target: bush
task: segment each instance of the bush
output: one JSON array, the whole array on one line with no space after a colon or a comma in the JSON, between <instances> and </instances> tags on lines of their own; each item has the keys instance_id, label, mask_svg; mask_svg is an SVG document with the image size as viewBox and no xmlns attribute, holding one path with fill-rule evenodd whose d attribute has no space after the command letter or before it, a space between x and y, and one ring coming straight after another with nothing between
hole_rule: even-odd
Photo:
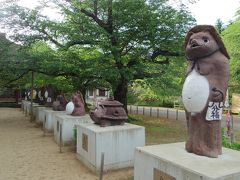
<instances>
[{"instance_id":1,"label":"bush","mask_svg":"<svg viewBox=\"0 0 240 180\"><path fill-rule=\"evenodd\" d=\"M73 142L75 146L77 143L77 128L75 126L73 129Z\"/></svg>"}]
</instances>

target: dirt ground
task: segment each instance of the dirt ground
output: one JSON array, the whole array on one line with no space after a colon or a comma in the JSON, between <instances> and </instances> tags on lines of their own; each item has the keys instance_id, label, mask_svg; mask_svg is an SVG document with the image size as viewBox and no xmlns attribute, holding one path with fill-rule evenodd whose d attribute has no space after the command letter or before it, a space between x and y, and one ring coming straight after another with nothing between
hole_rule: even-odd
<instances>
[{"instance_id":1,"label":"dirt ground","mask_svg":"<svg viewBox=\"0 0 240 180\"><path fill-rule=\"evenodd\" d=\"M43 133L41 129L29 121L29 117L26 117L20 109L8 108L0 108L0 180L96 180L100 178L88 170L80 161L76 159L76 156L73 150L65 147L63 153L59 153L59 147L54 141L52 136L47 136L43 137ZM109 172L105 172L103 179L106 180L133 180L133 168L125 169L125 170Z\"/></svg>"}]
</instances>

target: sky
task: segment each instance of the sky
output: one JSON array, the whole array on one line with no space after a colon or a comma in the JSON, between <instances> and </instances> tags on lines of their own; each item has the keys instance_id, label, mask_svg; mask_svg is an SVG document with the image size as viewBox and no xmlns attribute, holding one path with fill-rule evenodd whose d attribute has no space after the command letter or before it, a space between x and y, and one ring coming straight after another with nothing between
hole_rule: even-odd
<instances>
[{"instance_id":1,"label":"sky","mask_svg":"<svg viewBox=\"0 0 240 180\"><path fill-rule=\"evenodd\" d=\"M188 3L187 5L190 11L197 21L197 24L206 24L215 25L216 22L219 17L224 23L224 24L228 24L230 21L234 20L234 16L237 10L237 8L240 8L240 0L180 0L178 1L187 2L196 2L194 3ZM24 6L30 8L36 7L38 5L37 0L19 0L19 5ZM49 16L53 19L57 19L60 17L56 15L56 11L48 9L44 11L44 14ZM2 1L4 0L0 0L0 2Z\"/></svg>"},{"instance_id":2,"label":"sky","mask_svg":"<svg viewBox=\"0 0 240 180\"><path fill-rule=\"evenodd\" d=\"M193 4L189 4L189 8L192 13L192 14L196 19L197 20L197 24L208 24L215 25L216 20L219 18L225 23L223 24L228 24L228 22L234 20L234 17L236 12L239 7L240 9L240 0L197 0L197 2Z\"/></svg>"},{"instance_id":3,"label":"sky","mask_svg":"<svg viewBox=\"0 0 240 180\"><path fill-rule=\"evenodd\" d=\"M215 25L217 19L219 18L225 23L223 24L228 24L228 22L234 20L234 17L235 13L240 6L240 0L193 0L196 3L188 3L188 6L192 14L196 19L197 20L197 24L208 24ZM30 0L20 0L19 4L23 6L29 7L33 7L37 5L37 0L31 0L31 4L30 2L29 4ZM54 18L54 11L48 10L44 12ZM193 1L191 0L188 1Z\"/></svg>"}]
</instances>

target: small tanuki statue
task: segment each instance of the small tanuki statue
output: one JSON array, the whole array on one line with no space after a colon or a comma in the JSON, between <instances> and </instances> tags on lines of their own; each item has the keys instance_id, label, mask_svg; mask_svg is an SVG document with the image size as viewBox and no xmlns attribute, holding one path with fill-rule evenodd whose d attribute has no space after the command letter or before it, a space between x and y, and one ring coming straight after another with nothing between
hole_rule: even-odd
<instances>
[{"instance_id":1,"label":"small tanuki statue","mask_svg":"<svg viewBox=\"0 0 240 180\"><path fill-rule=\"evenodd\" d=\"M221 39L214 27L207 25L199 25L192 28L187 34L185 41L185 51L188 62L187 76L183 86L182 95L184 107L185 107L188 131L189 138L186 143L185 147L188 152L209 157L217 157L222 154L221 129L221 117L227 89L229 77L229 56Z\"/></svg>"},{"instance_id":2,"label":"small tanuki statue","mask_svg":"<svg viewBox=\"0 0 240 180\"><path fill-rule=\"evenodd\" d=\"M45 93L44 91L44 96L46 100L45 106L50 107L52 106L54 97L54 92L53 87L50 83L46 88Z\"/></svg>"},{"instance_id":3,"label":"small tanuki statue","mask_svg":"<svg viewBox=\"0 0 240 180\"><path fill-rule=\"evenodd\" d=\"M66 101L64 94L61 94L57 96L56 101L53 102L53 110L56 111L65 111L67 103L67 99Z\"/></svg>"},{"instance_id":4,"label":"small tanuki statue","mask_svg":"<svg viewBox=\"0 0 240 180\"><path fill-rule=\"evenodd\" d=\"M67 114L71 114L73 116L81 116L85 115L85 105L83 97L81 92L79 91L73 95L72 99L73 100L69 102L66 107Z\"/></svg>"},{"instance_id":5,"label":"small tanuki statue","mask_svg":"<svg viewBox=\"0 0 240 180\"><path fill-rule=\"evenodd\" d=\"M46 102L45 97L44 99L45 87L43 86L39 89L38 93L39 103L39 105L44 105Z\"/></svg>"},{"instance_id":6,"label":"small tanuki statue","mask_svg":"<svg viewBox=\"0 0 240 180\"><path fill-rule=\"evenodd\" d=\"M118 101L117 101L112 98L108 98L110 99L103 100L98 102L98 106L94 109L90 111L90 116L91 118L94 122L102 127L118 125L124 125L125 121L127 121L128 117L126 112L124 108L123 109L123 104Z\"/></svg>"}]
</instances>

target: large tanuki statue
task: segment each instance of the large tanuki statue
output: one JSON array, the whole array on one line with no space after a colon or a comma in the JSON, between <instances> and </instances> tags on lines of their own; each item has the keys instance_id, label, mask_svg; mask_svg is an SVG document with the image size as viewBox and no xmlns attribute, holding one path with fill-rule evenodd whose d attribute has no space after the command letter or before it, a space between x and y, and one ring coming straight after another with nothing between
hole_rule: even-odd
<instances>
[{"instance_id":1,"label":"large tanuki statue","mask_svg":"<svg viewBox=\"0 0 240 180\"><path fill-rule=\"evenodd\" d=\"M189 137L186 143L186 150L191 153L204 156L213 157L217 157L222 154L221 135L221 117L227 89L229 77L229 56L220 37L214 27L206 25L200 25L192 28L188 33L185 40L185 51L188 62L187 76L183 88L182 95L184 107L185 107Z\"/></svg>"}]
</instances>

